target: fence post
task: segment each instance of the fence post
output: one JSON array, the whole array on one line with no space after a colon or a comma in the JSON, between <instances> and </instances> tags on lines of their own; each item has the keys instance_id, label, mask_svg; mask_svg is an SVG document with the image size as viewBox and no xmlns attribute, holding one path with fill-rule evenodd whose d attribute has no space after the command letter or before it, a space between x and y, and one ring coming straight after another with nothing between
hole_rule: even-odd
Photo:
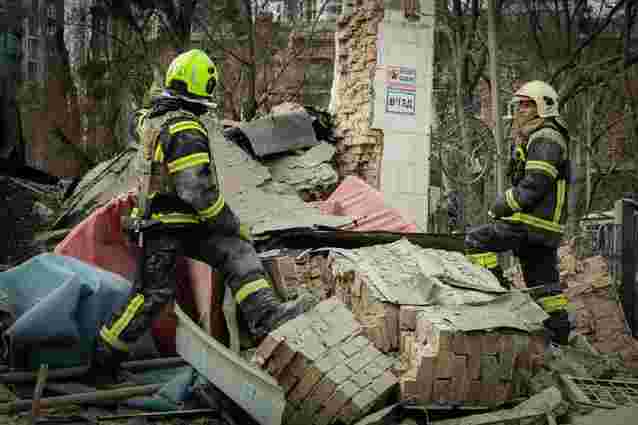
<instances>
[{"instance_id":1,"label":"fence post","mask_svg":"<svg viewBox=\"0 0 638 425\"><path fill-rule=\"evenodd\" d=\"M635 202L625 199L621 199L615 202L615 210L616 224L620 224L621 250L621 257L620 261L623 303L623 307L626 319L631 329L633 337L638 335L638 326L637 322L638 318L638 296L636 292L636 261L637 257L635 243L636 234L635 207Z\"/></svg>"}]
</instances>

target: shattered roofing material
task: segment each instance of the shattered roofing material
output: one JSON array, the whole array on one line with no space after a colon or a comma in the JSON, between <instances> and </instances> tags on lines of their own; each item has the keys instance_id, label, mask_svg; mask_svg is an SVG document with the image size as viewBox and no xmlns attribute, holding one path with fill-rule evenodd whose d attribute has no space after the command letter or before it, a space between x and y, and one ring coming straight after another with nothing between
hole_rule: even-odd
<instances>
[{"instance_id":1,"label":"shattered roofing material","mask_svg":"<svg viewBox=\"0 0 638 425\"><path fill-rule=\"evenodd\" d=\"M276 153L286 152L302 148L311 147L319 144L312 125L313 117L304 111L299 112L292 112L276 115L272 115L256 120L241 124L239 128L247 137L256 156L261 157Z\"/></svg>"},{"instance_id":2,"label":"shattered roofing material","mask_svg":"<svg viewBox=\"0 0 638 425\"><path fill-rule=\"evenodd\" d=\"M328 199L320 204L321 211L327 214L350 216L356 220L352 229L360 231L375 230L381 230L393 232L412 233L417 232L416 223L407 221L398 210L386 205L382 193L369 185L360 178L353 176L349 176L341 183Z\"/></svg>"},{"instance_id":3,"label":"shattered roofing material","mask_svg":"<svg viewBox=\"0 0 638 425\"><path fill-rule=\"evenodd\" d=\"M350 270L366 275L376 298L383 301L403 305L451 305L487 303L506 291L489 271L473 264L461 253L442 250L420 248L404 238L396 242L350 250L335 250L333 269L339 273L345 273Z\"/></svg>"},{"instance_id":4,"label":"shattered roofing material","mask_svg":"<svg viewBox=\"0 0 638 425\"><path fill-rule=\"evenodd\" d=\"M332 145L324 142L310 149L302 154L286 156L278 159L266 161L265 163L269 168L272 178L271 182L266 184L263 188L272 191L282 193L293 193L318 189L334 187L338 182L338 174L328 162L332 159L337 149Z\"/></svg>"},{"instance_id":5,"label":"shattered roofing material","mask_svg":"<svg viewBox=\"0 0 638 425\"><path fill-rule=\"evenodd\" d=\"M503 328L510 328L528 332L537 332L543 329L543 322L548 316L534 300L528 295L519 291L513 291L482 305L468 306L434 306L422 307L417 314L431 322L452 330L465 332Z\"/></svg>"},{"instance_id":6,"label":"shattered roofing material","mask_svg":"<svg viewBox=\"0 0 638 425\"><path fill-rule=\"evenodd\" d=\"M236 211L243 223L253 226L253 233L257 234L273 229L279 229L316 225L339 227L353 222L350 217L330 216L324 215L298 197L266 193L261 186L271 178L269 170L264 166L253 160L241 149L224 138L215 120L205 116L201 119L208 127L215 164L224 196L229 205ZM58 220L57 226L74 225L93 211L118 195L136 189L138 162L137 150L133 148L119 154L111 160L103 162L86 174L65 205L66 210Z\"/></svg>"}]
</instances>

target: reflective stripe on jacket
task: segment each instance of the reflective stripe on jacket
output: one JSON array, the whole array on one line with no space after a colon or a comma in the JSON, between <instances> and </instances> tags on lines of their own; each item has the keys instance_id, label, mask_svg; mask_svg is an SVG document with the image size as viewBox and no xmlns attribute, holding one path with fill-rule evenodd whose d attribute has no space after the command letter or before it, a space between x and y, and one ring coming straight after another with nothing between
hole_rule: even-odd
<instances>
[{"instance_id":1,"label":"reflective stripe on jacket","mask_svg":"<svg viewBox=\"0 0 638 425\"><path fill-rule=\"evenodd\" d=\"M501 219L515 223L520 223L526 226L532 239L547 245L554 246L558 244L564 232L567 215L567 199L569 175L569 152L566 137L555 127L550 123L546 123L531 134L522 154L517 155L516 160L524 163L519 165L524 169L524 176L502 195L497 202L505 203L501 207L507 212Z\"/></svg>"},{"instance_id":2,"label":"reflective stripe on jacket","mask_svg":"<svg viewBox=\"0 0 638 425\"><path fill-rule=\"evenodd\" d=\"M176 109L153 117L149 110L141 110L133 116L136 123L136 135L138 140L144 140L143 133L149 129L160 129L159 137L153 149L151 192L147 195L151 201L151 218L166 224L180 225L193 224L214 219L226 205L220 192L209 146L207 130L195 114L183 109ZM131 217L135 217L138 212L134 211ZM144 161L140 155L139 161Z\"/></svg>"}]
</instances>

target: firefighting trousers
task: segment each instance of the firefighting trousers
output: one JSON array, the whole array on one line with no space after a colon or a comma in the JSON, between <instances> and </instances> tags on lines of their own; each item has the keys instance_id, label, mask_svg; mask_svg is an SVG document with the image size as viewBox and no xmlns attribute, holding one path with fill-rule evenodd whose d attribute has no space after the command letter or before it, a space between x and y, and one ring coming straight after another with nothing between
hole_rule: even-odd
<instances>
[{"instance_id":1,"label":"firefighting trousers","mask_svg":"<svg viewBox=\"0 0 638 425\"><path fill-rule=\"evenodd\" d=\"M134 285L128 302L108 320L100 330L100 338L114 349L125 352L129 351L129 346L145 333L164 306L174 300L177 274L177 257L182 255L202 261L221 272L225 278L225 284L229 286L237 301L262 288L270 286L264 277L264 269L256 252L250 243L240 238L238 221L227 205L214 224L204 224L178 228L169 226L155 228L144 234L144 263L139 278Z\"/></svg>"},{"instance_id":2,"label":"firefighting trousers","mask_svg":"<svg viewBox=\"0 0 638 425\"><path fill-rule=\"evenodd\" d=\"M511 251L519 260L527 287L543 286L545 297L561 294L560 279L557 252L556 248L530 243L527 237L527 231L525 227L513 224L499 222L495 222L476 227L468 232L465 239L466 248L472 252L484 251L501 252Z\"/></svg>"}]
</instances>

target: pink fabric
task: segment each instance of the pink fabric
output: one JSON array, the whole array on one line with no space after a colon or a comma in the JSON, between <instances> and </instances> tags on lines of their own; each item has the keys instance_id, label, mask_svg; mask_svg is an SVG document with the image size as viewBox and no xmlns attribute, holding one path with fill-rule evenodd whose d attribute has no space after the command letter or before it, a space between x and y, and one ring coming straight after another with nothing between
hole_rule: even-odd
<instances>
[{"instance_id":1,"label":"pink fabric","mask_svg":"<svg viewBox=\"0 0 638 425\"><path fill-rule=\"evenodd\" d=\"M129 242L121 229L120 217L134 205L134 195L130 193L114 199L106 205L98 209L73 228L66 238L57 245L54 253L74 257L88 263L121 275L132 282L135 276L138 248Z\"/></svg>"},{"instance_id":2,"label":"pink fabric","mask_svg":"<svg viewBox=\"0 0 638 425\"><path fill-rule=\"evenodd\" d=\"M369 185L361 179L355 176L348 176L337 188L327 200L323 201L319 209L323 214L327 214L353 217L356 221L350 230L365 231L372 231L376 230L406 233L417 233L417 225L404 219L398 210L388 207L384 202L382 193Z\"/></svg>"}]
</instances>

